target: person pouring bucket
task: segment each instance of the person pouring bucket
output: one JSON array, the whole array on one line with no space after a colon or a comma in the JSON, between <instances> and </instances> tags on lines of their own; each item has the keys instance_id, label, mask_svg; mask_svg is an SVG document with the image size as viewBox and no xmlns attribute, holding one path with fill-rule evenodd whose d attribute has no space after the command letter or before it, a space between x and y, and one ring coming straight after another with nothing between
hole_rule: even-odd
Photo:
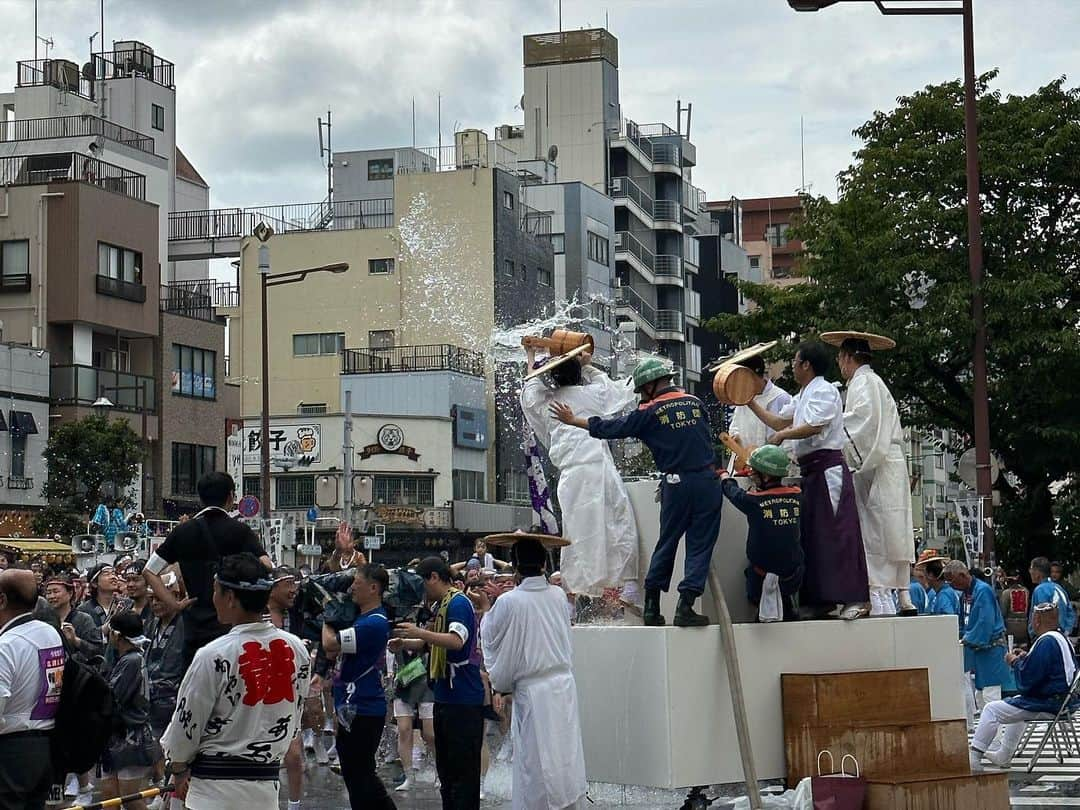
<instances>
[{"instance_id":1,"label":"person pouring bucket","mask_svg":"<svg viewBox=\"0 0 1080 810\"><path fill-rule=\"evenodd\" d=\"M676 627L695 627L708 625L708 618L695 612L694 603L703 592L714 546L719 533L723 495L716 473L716 462L709 422L703 402L673 384L674 370L668 359L653 356L642 360L633 371L634 389L641 399L638 409L618 418L605 419L595 415L587 420L575 415L572 408L564 402L554 401L550 407L551 414L562 423L588 430L591 436L601 439L637 438L647 445L663 475L661 486L660 534L645 581L644 625L663 626L666 622L660 611L660 593L669 590L679 539L686 534L686 554L683 580L678 587L680 595L673 622Z\"/></svg>"}]
</instances>

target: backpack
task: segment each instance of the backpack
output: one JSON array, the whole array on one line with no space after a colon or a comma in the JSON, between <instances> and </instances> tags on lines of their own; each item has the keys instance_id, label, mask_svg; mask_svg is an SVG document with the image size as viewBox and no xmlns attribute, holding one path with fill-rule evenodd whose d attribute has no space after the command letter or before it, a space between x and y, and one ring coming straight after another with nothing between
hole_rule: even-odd
<instances>
[{"instance_id":1,"label":"backpack","mask_svg":"<svg viewBox=\"0 0 1080 810\"><path fill-rule=\"evenodd\" d=\"M83 773L94 767L104 752L113 730L113 696L108 682L93 668L69 655L64 666L60 700L55 720L55 727L50 739L51 757L54 773Z\"/></svg>"}]
</instances>

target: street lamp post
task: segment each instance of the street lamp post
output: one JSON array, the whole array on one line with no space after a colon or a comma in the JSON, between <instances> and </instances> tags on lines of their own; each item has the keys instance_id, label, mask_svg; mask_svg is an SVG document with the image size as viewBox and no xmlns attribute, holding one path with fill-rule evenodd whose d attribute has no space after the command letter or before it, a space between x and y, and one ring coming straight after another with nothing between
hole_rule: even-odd
<instances>
[{"instance_id":1,"label":"street lamp post","mask_svg":"<svg viewBox=\"0 0 1080 810\"><path fill-rule=\"evenodd\" d=\"M270 518L270 460L269 437L269 359L268 336L268 299L267 292L269 287L302 282L310 274L325 272L337 274L346 272L349 268L347 261L311 268L286 271L274 274L270 273L270 262L268 242L275 231L264 222L260 222L252 232L260 242L258 250L258 269L261 291L261 366L262 370L261 391L260 439L261 514L264 519Z\"/></svg>"},{"instance_id":2,"label":"street lamp post","mask_svg":"<svg viewBox=\"0 0 1080 810\"><path fill-rule=\"evenodd\" d=\"M963 37L965 133L969 273L972 289L972 315L974 327L973 363L973 418L976 459L976 492L983 506L983 555L989 566L994 561L994 540L988 392L986 349L987 340L983 286L984 269L981 230L981 204L979 182L977 118L973 26L973 0L954 0L950 6L927 6L924 0L787 0L795 11L814 12L841 2L872 2L882 14L889 16L919 16L960 15L963 21Z\"/></svg>"},{"instance_id":3,"label":"street lamp post","mask_svg":"<svg viewBox=\"0 0 1080 810\"><path fill-rule=\"evenodd\" d=\"M143 467L139 489L141 501L141 509L145 511L147 502L145 487L146 467L149 444L147 429L146 389L141 385L107 386L101 385L99 389L99 396L91 406L94 411L102 415L117 406L106 396L106 391L117 393L123 391L134 391L136 396L136 409L140 411L141 419L142 461Z\"/></svg>"}]
</instances>

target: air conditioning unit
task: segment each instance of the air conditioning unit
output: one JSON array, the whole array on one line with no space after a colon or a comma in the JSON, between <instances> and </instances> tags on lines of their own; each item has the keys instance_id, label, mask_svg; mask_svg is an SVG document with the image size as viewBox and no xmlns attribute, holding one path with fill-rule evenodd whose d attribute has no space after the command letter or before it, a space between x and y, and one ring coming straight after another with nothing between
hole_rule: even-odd
<instances>
[{"instance_id":1,"label":"air conditioning unit","mask_svg":"<svg viewBox=\"0 0 1080 810\"><path fill-rule=\"evenodd\" d=\"M79 67L75 62L59 59L46 60L45 67L46 82L50 85L65 90L75 92L79 91L80 71Z\"/></svg>"},{"instance_id":2,"label":"air conditioning unit","mask_svg":"<svg viewBox=\"0 0 1080 810\"><path fill-rule=\"evenodd\" d=\"M472 167L483 167L488 165L488 159L489 139L485 131L477 129L467 129L455 133L455 145L456 167L460 169Z\"/></svg>"},{"instance_id":3,"label":"air conditioning unit","mask_svg":"<svg viewBox=\"0 0 1080 810\"><path fill-rule=\"evenodd\" d=\"M114 41L114 48L115 58L118 66L127 72L147 74L152 74L154 54L152 47L137 41Z\"/></svg>"}]
</instances>

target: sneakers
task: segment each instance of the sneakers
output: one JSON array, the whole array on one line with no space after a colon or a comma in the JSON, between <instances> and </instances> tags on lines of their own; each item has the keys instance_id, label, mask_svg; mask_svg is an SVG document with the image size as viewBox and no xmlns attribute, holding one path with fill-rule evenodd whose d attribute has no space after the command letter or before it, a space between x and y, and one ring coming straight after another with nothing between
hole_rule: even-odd
<instances>
[{"instance_id":1,"label":"sneakers","mask_svg":"<svg viewBox=\"0 0 1080 810\"><path fill-rule=\"evenodd\" d=\"M869 606L864 603L850 603L843 606L840 613L840 618L849 621L864 617L869 615Z\"/></svg>"},{"instance_id":2,"label":"sneakers","mask_svg":"<svg viewBox=\"0 0 1080 810\"><path fill-rule=\"evenodd\" d=\"M64 792L64 797L74 797L78 795L79 791L79 783L78 778L75 774L71 774L67 780Z\"/></svg>"},{"instance_id":3,"label":"sneakers","mask_svg":"<svg viewBox=\"0 0 1080 810\"><path fill-rule=\"evenodd\" d=\"M679 599L673 621L673 624L678 627L700 627L709 625L709 620L706 616L696 613L693 608L696 598L686 594L682 594Z\"/></svg>"},{"instance_id":4,"label":"sneakers","mask_svg":"<svg viewBox=\"0 0 1080 810\"><path fill-rule=\"evenodd\" d=\"M314 752L315 741L314 730L312 729L304 729L302 733L302 747L307 752Z\"/></svg>"},{"instance_id":5,"label":"sneakers","mask_svg":"<svg viewBox=\"0 0 1080 810\"><path fill-rule=\"evenodd\" d=\"M74 800L75 805L86 806L93 803L93 793L92 788L88 787L86 790L78 792Z\"/></svg>"},{"instance_id":6,"label":"sneakers","mask_svg":"<svg viewBox=\"0 0 1080 810\"><path fill-rule=\"evenodd\" d=\"M660 611L660 591L655 589L646 589L644 601L643 621L646 626L665 626L666 622Z\"/></svg>"},{"instance_id":7,"label":"sneakers","mask_svg":"<svg viewBox=\"0 0 1080 810\"><path fill-rule=\"evenodd\" d=\"M1011 753L1002 748L996 750L987 752L983 755L987 761L996 767L1006 769L1011 768L1012 758Z\"/></svg>"},{"instance_id":8,"label":"sneakers","mask_svg":"<svg viewBox=\"0 0 1080 810\"><path fill-rule=\"evenodd\" d=\"M327 759L332 763L337 763L339 759L338 754L336 750L336 741L330 748L325 751Z\"/></svg>"},{"instance_id":9,"label":"sneakers","mask_svg":"<svg viewBox=\"0 0 1080 810\"><path fill-rule=\"evenodd\" d=\"M329 762L329 755L321 735L314 738L313 746L316 762L321 765L327 765Z\"/></svg>"},{"instance_id":10,"label":"sneakers","mask_svg":"<svg viewBox=\"0 0 1080 810\"><path fill-rule=\"evenodd\" d=\"M410 790L413 786L413 782L407 774L401 782L394 789L395 791L402 792Z\"/></svg>"},{"instance_id":11,"label":"sneakers","mask_svg":"<svg viewBox=\"0 0 1080 810\"><path fill-rule=\"evenodd\" d=\"M985 769L982 762L983 753L973 748L969 750L969 763L972 773L981 772Z\"/></svg>"}]
</instances>

